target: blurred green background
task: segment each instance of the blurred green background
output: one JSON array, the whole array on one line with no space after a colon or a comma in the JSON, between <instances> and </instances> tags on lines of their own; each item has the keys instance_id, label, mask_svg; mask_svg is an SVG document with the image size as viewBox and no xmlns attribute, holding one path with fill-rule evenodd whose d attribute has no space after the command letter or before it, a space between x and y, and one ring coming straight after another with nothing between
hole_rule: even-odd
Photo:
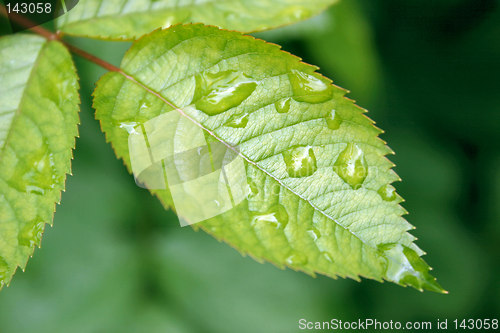
<instances>
[{"instance_id":1,"label":"blurred green background","mask_svg":"<svg viewBox=\"0 0 500 333\"><path fill-rule=\"evenodd\" d=\"M311 321L354 320L361 318L401 321L427 321L500 317L500 28L500 2L493 0L396 1L344 0L326 13L300 24L256 35L279 44L286 50L321 68L320 72L333 79L335 83L352 91L349 96L370 111L369 115L387 133L382 136L397 153L392 159L403 181L394 185L407 201L404 206L410 213L408 220L418 228L412 233L420 239L416 243L428 252L424 259L434 268L434 274L450 294L439 295L372 281L334 280L321 276L314 278L288 269L283 271L270 264L259 264L203 233L180 227L175 216L164 209L146 190L138 188L101 134L90 105L95 81L105 72L101 69L76 57L82 92L81 128L71 176L56 215L53 228L47 228L42 244L28 264L26 273L18 272L11 285L0 293L0 332L296 332L301 317ZM118 64L129 44L75 39L73 43Z\"/></svg>"}]
</instances>

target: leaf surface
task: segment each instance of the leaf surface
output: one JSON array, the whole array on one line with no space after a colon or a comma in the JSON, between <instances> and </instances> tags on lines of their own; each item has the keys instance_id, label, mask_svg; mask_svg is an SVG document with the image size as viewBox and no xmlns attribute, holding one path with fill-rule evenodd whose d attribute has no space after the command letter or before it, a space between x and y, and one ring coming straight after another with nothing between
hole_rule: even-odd
<instances>
[{"instance_id":1,"label":"leaf surface","mask_svg":"<svg viewBox=\"0 0 500 333\"><path fill-rule=\"evenodd\" d=\"M221 142L242 158L248 191L245 199L227 211L195 225L259 261L266 260L280 267L287 266L310 274L319 273L334 277L339 276L357 279L361 276L381 281L383 279L417 288L443 292L429 272L429 267L420 257L423 253L413 242L415 238L406 232L413 227L401 216L407 212L399 205L402 200L390 184L400 178L392 171L393 164L384 157L392 152L378 136L380 132L353 101L344 97L346 92L315 72L316 68L281 50L279 46L236 33L196 24L176 26L144 36L133 45L122 61L123 73L109 72L99 82L95 92L94 105L103 130L118 155L132 171L130 137L150 127L157 135L145 134L150 152L169 141L186 149L193 146L197 136L187 131L186 122L195 124L205 135L207 146L214 142ZM164 189L149 187L165 206L181 211L176 198L175 185ZM181 115L175 126L156 120L173 114ZM176 168L180 178L187 176L186 164L178 164ZM193 191L203 198L210 187L200 186ZM203 211L203 205L197 204L183 212Z\"/></svg>"},{"instance_id":2,"label":"leaf surface","mask_svg":"<svg viewBox=\"0 0 500 333\"><path fill-rule=\"evenodd\" d=\"M0 236L0 287L9 283L18 266L24 270L28 259L33 253L35 246L40 246L42 236L46 223L51 224L56 203L60 201L61 192L64 188L66 174L70 172L70 168L78 121L78 106L79 102L77 77L71 57L63 45L55 41L48 42L41 37L21 34L0 38Z\"/></svg>"},{"instance_id":3,"label":"leaf surface","mask_svg":"<svg viewBox=\"0 0 500 333\"><path fill-rule=\"evenodd\" d=\"M116 0L112 1L96 0L82 0L70 12L57 20L58 29L66 34L109 39L133 39L160 27L166 27L179 23L201 23L215 25L228 29L246 32L266 30L300 21L316 15L338 0L281 0L277 1L269 0L149 0Z\"/></svg>"}]
</instances>

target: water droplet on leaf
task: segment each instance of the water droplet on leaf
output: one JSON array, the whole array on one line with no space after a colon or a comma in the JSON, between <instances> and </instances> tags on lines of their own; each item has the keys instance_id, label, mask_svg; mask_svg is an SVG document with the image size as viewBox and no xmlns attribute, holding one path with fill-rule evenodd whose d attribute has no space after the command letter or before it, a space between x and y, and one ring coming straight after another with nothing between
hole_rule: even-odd
<instances>
[{"instance_id":1,"label":"water droplet on leaf","mask_svg":"<svg viewBox=\"0 0 500 333\"><path fill-rule=\"evenodd\" d=\"M291 266L302 266L306 264L307 264L307 258L305 255L298 253L294 253L292 254L286 258L286 263Z\"/></svg>"},{"instance_id":2,"label":"water droplet on leaf","mask_svg":"<svg viewBox=\"0 0 500 333\"><path fill-rule=\"evenodd\" d=\"M122 124L121 122L119 127L125 130L130 134L135 133L137 133L137 130L136 132L135 127L139 124L136 122L123 122Z\"/></svg>"},{"instance_id":3,"label":"water droplet on leaf","mask_svg":"<svg viewBox=\"0 0 500 333\"><path fill-rule=\"evenodd\" d=\"M236 128L243 128L247 126L249 115L248 113L243 113L245 114L234 115L233 114L225 124L225 126Z\"/></svg>"},{"instance_id":4,"label":"water droplet on leaf","mask_svg":"<svg viewBox=\"0 0 500 333\"><path fill-rule=\"evenodd\" d=\"M322 254L322 255L328 262L333 263L334 261L330 253L329 253L325 251L324 251L320 253Z\"/></svg>"},{"instance_id":5,"label":"water droplet on leaf","mask_svg":"<svg viewBox=\"0 0 500 333\"><path fill-rule=\"evenodd\" d=\"M152 107L152 103L149 101L144 101L139 108L139 113L144 113L148 111L148 109Z\"/></svg>"},{"instance_id":6,"label":"water droplet on leaf","mask_svg":"<svg viewBox=\"0 0 500 333\"><path fill-rule=\"evenodd\" d=\"M19 233L18 237L18 241L19 245L24 246L30 247L39 246L41 241L45 225L45 222L38 218L28 223L23 227Z\"/></svg>"},{"instance_id":7,"label":"water droplet on leaf","mask_svg":"<svg viewBox=\"0 0 500 333\"><path fill-rule=\"evenodd\" d=\"M320 231L313 227L312 229L307 230L307 234L315 241L319 238L321 237Z\"/></svg>"},{"instance_id":8,"label":"water droplet on leaf","mask_svg":"<svg viewBox=\"0 0 500 333\"><path fill-rule=\"evenodd\" d=\"M286 98L279 101L275 102L275 107L277 112L280 113L286 113L289 111L291 103L291 99L290 98Z\"/></svg>"},{"instance_id":9,"label":"water droplet on leaf","mask_svg":"<svg viewBox=\"0 0 500 333\"><path fill-rule=\"evenodd\" d=\"M358 189L362 184L366 178L368 173L368 169L366 161L364 154L362 150L358 145L353 143L349 143L345 149L340 153L338 158L333 167L334 171L348 184L354 189Z\"/></svg>"},{"instance_id":10,"label":"water droplet on leaf","mask_svg":"<svg viewBox=\"0 0 500 333\"><path fill-rule=\"evenodd\" d=\"M394 187L393 186L388 184L389 185L383 185L378 191L379 194L383 200L388 201L392 201L396 199L396 191Z\"/></svg>"},{"instance_id":11,"label":"water droplet on leaf","mask_svg":"<svg viewBox=\"0 0 500 333\"><path fill-rule=\"evenodd\" d=\"M379 245L379 251L382 253L383 263L385 267L385 278L390 281L404 285L412 286L420 290L425 289L438 292L443 292L442 288L430 274L428 273L430 269L423 259L412 249L404 245L393 243Z\"/></svg>"},{"instance_id":12,"label":"water droplet on leaf","mask_svg":"<svg viewBox=\"0 0 500 333\"><path fill-rule=\"evenodd\" d=\"M284 229L288 222L288 215L285 208L281 204L277 204L272 207L266 213L262 214L258 214L253 217L251 224L254 225L260 224L261 225L267 225L272 226L277 229Z\"/></svg>"},{"instance_id":13,"label":"water droplet on leaf","mask_svg":"<svg viewBox=\"0 0 500 333\"><path fill-rule=\"evenodd\" d=\"M326 120L328 128L332 129L333 130L337 130L340 126L342 122L342 119L336 110L332 109L326 118Z\"/></svg>"},{"instance_id":14,"label":"water droplet on leaf","mask_svg":"<svg viewBox=\"0 0 500 333\"><path fill-rule=\"evenodd\" d=\"M47 144L43 144L41 148L24 156L25 160L19 160L15 171L7 183L18 191L42 195L46 192L45 191L54 188L56 184L62 182L61 178L56 176L54 158L53 154L49 151Z\"/></svg>"},{"instance_id":15,"label":"water droplet on leaf","mask_svg":"<svg viewBox=\"0 0 500 333\"><path fill-rule=\"evenodd\" d=\"M3 257L0 256L0 287L4 284L6 283L7 275L9 267L6 261Z\"/></svg>"},{"instance_id":16,"label":"water droplet on leaf","mask_svg":"<svg viewBox=\"0 0 500 333\"><path fill-rule=\"evenodd\" d=\"M312 14L310 10L303 6L297 5L292 5L294 6L290 6L281 12L280 11L280 16L285 17L287 18L292 17L296 20L303 20L311 16L311 14Z\"/></svg>"},{"instance_id":17,"label":"water droplet on leaf","mask_svg":"<svg viewBox=\"0 0 500 333\"><path fill-rule=\"evenodd\" d=\"M292 70L292 73L289 74L289 78L294 96L293 98L298 102L317 103L321 103L329 100L332 98L333 90L332 86L327 82L325 82L315 76L296 70Z\"/></svg>"},{"instance_id":18,"label":"water droplet on leaf","mask_svg":"<svg viewBox=\"0 0 500 333\"><path fill-rule=\"evenodd\" d=\"M248 193L247 197L250 199L251 199L257 196L259 192L259 189L257 185L252 179L248 177L247 179L248 189Z\"/></svg>"},{"instance_id":19,"label":"water droplet on leaf","mask_svg":"<svg viewBox=\"0 0 500 333\"><path fill-rule=\"evenodd\" d=\"M196 83L195 93L193 98L196 108L211 116L219 114L239 105L252 94L258 84L243 73L230 70L216 73L205 72L197 75L195 79Z\"/></svg>"},{"instance_id":20,"label":"water droplet on leaf","mask_svg":"<svg viewBox=\"0 0 500 333\"><path fill-rule=\"evenodd\" d=\"M311 175L317 170L317 166L316 159L312 146L306 146L304 147L297 147L289 150L282 153L284 161L286 165L286 169L290 177L295 178L302 177L306 177Z\"/></svg>"}]
</instances>

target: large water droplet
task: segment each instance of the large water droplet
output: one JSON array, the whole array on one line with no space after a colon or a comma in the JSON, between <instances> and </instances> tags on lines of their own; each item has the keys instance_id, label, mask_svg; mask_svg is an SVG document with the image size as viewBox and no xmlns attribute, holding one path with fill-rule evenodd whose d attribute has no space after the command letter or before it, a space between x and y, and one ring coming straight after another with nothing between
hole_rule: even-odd
<instances>
[{"instance_id":1,"label":"large water droplet","mask_svg":"<svg viewBox=\"0 0 500 333\"><path fill-rule=\"evenodd\" d=\"M381 186L378 192L382 199L386 201L392 201L396 199L396 192L395 188L391 185L387 184L389 185L385 185Z\"/></svg>"},{"instance_id":2,"label":"large water droplet","mask_svg":"<svg viewBox=\"0 0 500 333\"><path fill-rule=\"evenodd\" d=\"M54 188L57 183L61 181L56 175L54 157L50 152L47 145L43 144L41 148L34 152L30 152L28 156L25 156L26 161L19 161L15 171L7 183L18 191L42 195L48 190Z\"/></svg>"},{"instance_id":3,"label":"large water droplet","mask_svg":"<svg viewBox=\"0 0 500 333\"><path fill-rule=\"evenodd\" d=\"M279 101L275 102L275 107L277 112L280 113L286 113L289 111L291 103L291 99L290 98L286 98Z\"/></svg>"},{"instance_id":4,"label":"large water droplet","mask_svg":"<svg viewBox=\"0 0 500 333\"><path fill-rule=\"evenodd\" d=\"M342 119L336 110L332 109L326 118L326 120L328 128L332 129L333 130L337 130L340 126L342 122Z\"/></svg>"},{"instance_id":5,"label":"large water droplet","mask_svg":"<svg viewBox=\"0 0 500 333\"><path fill-rule=\"evenodd\" d=\"M242 128L246 127L247 124L249 119L249 115L248 113L244 113L242 114L236 115L232 115L229 119L225 124L225 126L236 128Z\"/></svg>"},{"instance_id":6,"label":"large water droplet","mask_svg":"<svg viewBox=\"0 0 500 333\"><path fill-rule=\"evenodd\" d=\"M272 226L277 229L284 229L288 222L288 214L283 206L279 204L277 204L272 207L266 213L262 214L260 213L254 216L251 222L252 225L267 225Z\"/></svg>"},{"instance_id":7,"label":"large water droplet","mask_svg":"<svg viewBox=\"0 0 500 333\"><path fill-rule=\"evenodd\" d=\"M429 273L429 267L415 251L408 247L400 244L392 243L379 245L379 250L382 254L383 264L385 267L385 278L390 281L404 285L412 286L420 290L426 289L438 292L444 292L442 288Z\"/></svg>"},{"instance_id":8,"label":"large water droplet","mask_svg":"<svg viewBox=\"0 0 500 333\"><path fill-rule=\"evenodd\" d=\"M45 222L38 218L26 224L21 230L18 235L18 241L19 245L24 246L30 247L39 246L41 241L45 225Z\"/></svg>"},{"instance_id":9,"label":"large water droplet","mask_svg":"<svg viewBox=\"0 0 500 333\"><path fill-rule=\"evenodd\" d=\"M195 93L193 98L196 108L211 116L219 114L239 105L252 94L252 92L256 89L257 83L243 73L230 70L216 73L204 72L196 76L196 86Z\"/></svg>"},{"instance_id":10,"label":"large water droplet","mask_svg":"<svg viewBox=\"0 0 500 333\"><path fill-rule=\"evenodd\" d=\"M312 227L312 228L306 231L309 236L315 241L322 236L321 235L319 231L319 230L314 227Z\"/></svg>"},{"instance_id":11,"label":"large water droplet","mask_svg":"<svg viewBox=\"0 0 500 333\"><path fill-rule=\"evenodd\" d=\"M9 267L6 261L3 257L0 256L0 287L4 284L5 284L7 279L7 275Z\"/></svg>"},{"instance_id":12,"label":"large water droplet","mask_svg":"<svg viewBox=\"0 0 500 333\"><path fill-rule=\"evenodd\" d=\"M358 145L353 143L349 143L345 149L340 154L337 160L334 165L333 169L342 179L354 189L358 189L362 184L366 178L368 173L368 169L366 161L364 154L362 150Z\"/></svg>"},{"instance_id":13,"label":"large water droplet","mask_svg":"<svg viewBox=\"0 0 500 333\"><path fill-rule=\"evenodd\" d=\"M286 169L290 177L294 178L310 176L317 170L317 166L316 159L312 146L306 146L304 147L297 147L289 150L282 153L284 161L286 165Z\"/></svg>"},{"instance_id":14,"label":"large water droplet","mask_svg":"<svg viewBox=\"0 0 500 333\"><path fill-rule=\"evenodd\" d=\"M293 98L298 102L317 103L321 103L329 100L332 98L333 90L332 86L327 82L325 82L315 76L296 70L291 70L293 71L289 74L289 78L294 96Z\"/></svg>"},{"instance_id":15,"label":"large water droplet","mask_svg":"<svg viewBox=\"0 0 500 333\"><path fill-rule=\"evenodd\" d=\"M137 122L122 122L119 127L125 130L130 134L133 134L138 133L135 128L138 124Z\"/></svg>"},{"instance_id":16,"label":"large water droplet","mask_svg":"<svg viewBox=\"0 0 500 333\"><path fill-rule=\"evenodd\" d=\"M287 264L291 266L301 266L306 265L308 261L306 256L302 254L295 252L294 253L287 257L285 261L286 261Z\"/></svg>"}]
</instances>

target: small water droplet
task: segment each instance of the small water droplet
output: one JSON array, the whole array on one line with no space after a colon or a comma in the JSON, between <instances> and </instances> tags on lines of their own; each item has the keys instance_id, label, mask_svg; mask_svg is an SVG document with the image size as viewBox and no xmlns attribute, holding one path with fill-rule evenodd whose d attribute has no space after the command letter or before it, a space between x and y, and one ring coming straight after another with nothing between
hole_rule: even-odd
<instances>
[{"instance_id":1,"label":"small water droplet","mask_svg":"<svg viewBox=\"0 0 500 333\"><path fill-rule=\"evenodd\" d=\"M353 143L349 143L345 149L340 153L338 158L333 167L334 171L348 184L354 189L359 189L366 178L368 173L367 163L362 150L358 145Z\"/></svg>"},{"instance_id":2,"label":"small water droplet","mask_svg":"<svg viewBox=\"0 0 500 333\"><path fill-rule=\"evenodd\" d=\"M247 180L248 189L248 193L247 197L250 199L251 199L257 196L259 192L259 189L257 185L252 179L248 177Z\"/></svg>"},{"instance_id":3,"label":"small water droplet","mask_svg":"<svg viewBox=\"0 0 500 333\"><path fill-rule=\"evenodd\" d=\"M291 266L301 266L306 265L308 261L306 256L302 254L298 253L294 253L292 254L286 258L286 263Z\"/></svg>"},{"instance_id":4,"label":"small water droplet","mask_svg":"<svg viewBox=\"0 0 500 333\"><path fill-rule=\"evenodd\" d=\"M378 193L384 201L392 201L396 199L396 192L395 188L391 185L387 184L380 187L379 191L378 189Z\"/></svg>"},{"instance_id":5,"label":"small water droplet","mask_svg":"<svg viewBox=\"0 0 500 333\"><path fill-rule=\"evenodd\" d=\"M316 159L312 146L306 146L304 147L296 147L282 153L284 161L286 165L286 169L290 177L295 178L302 177L306 177L311 175L317 170L317 166Z\"/></svg>"},{"instance_id":6,"label":"small water droplet","mask_svg":"<svg viewBox=\"0 0 500 333\"><path fill-rule=\"evenodd\" d=\"M196 86L195 93L193 98L196 108L211 116L219 114L239 105L253 93L258 84L248 76L240 72L230 70L216 73L204 72L196 76Z\"/></svg>"},{"instance_id":7,"label":"small water droplet","mask_svg":"<svg viewBox=\"0 0 500 333\"><path fill-rule=\"evenodd\" d=\"M268 225L272 226L277 229L284 229L288 223L288 215L285 208L282 205L278 204L270 208L269 211L263 214L258 214L254 216L252 220L251 225L258 225L256 224L264 225Z\"/></svg>"},{"instance_id":8,"label":"small water droplet","mask_svg":"<svg viewBox=\"0 0 500 333\"><path fill-rule=\"evenodd\" d=\"M289 111L291 103L291 99L290 98L286 98L279 101L275 102L275 107L277 112L280 113L286 113Z\"/></svg>"},{"instance_id":9,"label":"small water droplet","mask_svg":"<svg viewBox=\"0 0 500 333\"><path fill-rule=\"evenodd\" d=\"M139 108L139 112L144 112L152 106L150 102L148 101L144 101Z\"/></svg>"},{"instance_id":10,"label":"small water droplet","mask_svg":"<svg viewBox=\"0 0 500 333\"><path fill-rule=\"evenodd\" d=\"M3 257L0 256L0 287L4 284L6 283L8 270L9 270L9 267L6 261Z\"/></svg>"},{"instance_id":11,"label":"small water droplet","mask_svg":"<svg viewBox=\"0 0 500 333\"><path fill-rule=\"evenodd\" d=\"M333 263L334 261L330 253L325 251L321 252L322 255L328 262Z\"/></svg>"},{"instance_id":12,"label":"small water droplet","mask_svg":"<svg viewBox=\"0 0 500 333\"><path fill-rule=\"evenodd\" d=\"M232 115L229 119L225 124L225 126L236 128L242 128L246 127L247 124L249 119L249 115L248 113L244 113L242 114L236 115Z\"/></svg>"},{"instance_id":13,"label":"small water droplet","mask_svg":"<svg viewBox=\"0 0 500 333\"><path fill-rule=\"evenodd\" d=\"M218 226L215 226L213 225L208 227L211 232L216 233L220 230Z\"/></svg>"},{"instance_id":14,"label":"small water droplet","mask_svg":"<svg viewBox=\"0 0 500 333\"><path fill-rule=\"evenodd\" d=\"M312 15L311 11L307 8L303 6L297 5L292 5L294 6L290 6L281 12L280 11L280 16L288 18L293 17L295 21L296 20L303 20L311 16Z\"/></svg>"},{"instance_id":15,"label":"small water droplet","mask_svg":"<svg viewBox=\"0 0 500 333\"><path fill-rule=\"evenodd\" d=\"M56 177L55 163L53 154L49 150L47 144L43 144L41 148L24 156L24 160L19 161L15 171L12 175L8 182L9 185L17 190L22 192L31 193L39 195L43 195L46 191L54 188L56 184L62 182L61 177Z\"/></svg>"},{"instance_id":16,"label":"small water droplet","mask_svg":"<svg viewBox=\"0 0 500 333\"><path fill-rule=\"evenodd\" d=\"M307 234L315 241L319 238L321 237L320 231L313 227L312 229L307 230Z\"/></svg>"},{"instance_id":17,"label":"small water droplet","mask_svg":"<svg viewBox=\"0 0 500 333\"><path fill-rule=\"evenodd\" d=\"M291 70L293 71L289 74L289 78L294 96L293 99L299 102L314 103L312 104L321 103L329 100L332 98L333 90L332 86L327 82L325 82L315 76L296 70Z\"/></svg>"},{"instance_id":18,"label":"small water droplet","mask_svg":"<svg viewBox=\"0 0 500 333\"><path fill-rule=\"evenodd\" d=\"M21 230L18 235L18 241L19 245L24 246L32 247L39 246L41 241L45 225L45 222L38 218L26 224Z\"/></svg>"},{"instance_id":19,"label":"small water droplet","mask_svg":"<svg viewBox=\"0 0 500 333\"><path fill-rule=\"evenodd\" d=\"M421 290L426 289L438 292L443 292L442 288L429 273L430 268L428 266L416 252L410 248L401 244L393 243L389 243L387 244L382 244L378 246L379 250L382 254L382 262L385 267L385 278L390 281L404 285L409 285Z\"/></svg>"},{"instance_id":20,"label":"small water droplet","mask_svg":"<svg viewBox=\"0 0 500 333\"><path fill-rule=\"evenodd\" d=\"M333 130L337 130L340 126L342 122L342 119L338 113L335 109L332 109L326 118L326 120L328 128L332 129Z\"/></svg>"},{"instance_id":21,"label":"small water droplet","mask_svg":"<svg viewBox=\"0 0 500 333\"><path fill-rule=\"evenodd\" d=\"M135 129L135 127L139 124L136 122L123 122L122 124L121 122L119 127L125 130L130 134L134 134L138 133Z\"/></svg>"}]
</instances>

